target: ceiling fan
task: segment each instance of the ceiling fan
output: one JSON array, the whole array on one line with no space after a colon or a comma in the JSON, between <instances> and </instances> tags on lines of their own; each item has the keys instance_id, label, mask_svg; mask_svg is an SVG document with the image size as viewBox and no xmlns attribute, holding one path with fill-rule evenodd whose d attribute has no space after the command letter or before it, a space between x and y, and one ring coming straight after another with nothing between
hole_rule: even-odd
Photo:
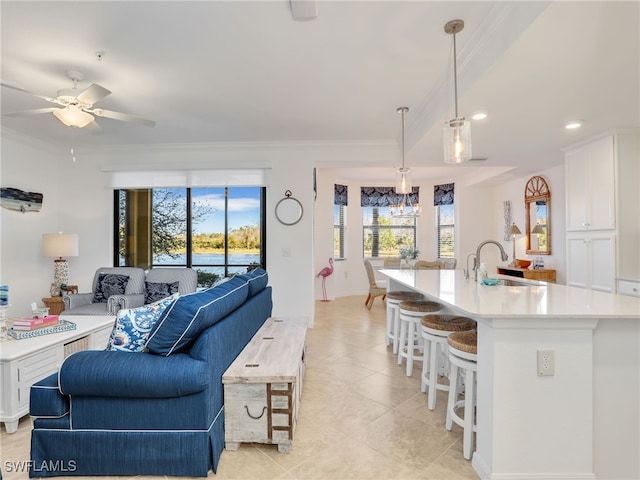
<instances>
[{"instance_id":1,"label":"ceiling fan","mask_svg":"<svg viewBox=\"0 0 640 480\"><path fill-rule=\"evenodd\" d=\"M29 91L17 86L1 82L2 86L35 96L51 103L58 104L62 108L52 107L6 113L2 115L11 116L21 116L45 113L51 113L65 125L73 127L82 128L94 122L94 116L108 118L121 121L135 123L151 127L155 126L155 121L124 113L98 108L94 108L94 104L112 93L109 90L95 83L80 92L76 84L84 79L84 74L75 70L66 70L67 77L73 81L73 88L59 90L56 97L43 96Z\"/></svg>"}]
</instances>

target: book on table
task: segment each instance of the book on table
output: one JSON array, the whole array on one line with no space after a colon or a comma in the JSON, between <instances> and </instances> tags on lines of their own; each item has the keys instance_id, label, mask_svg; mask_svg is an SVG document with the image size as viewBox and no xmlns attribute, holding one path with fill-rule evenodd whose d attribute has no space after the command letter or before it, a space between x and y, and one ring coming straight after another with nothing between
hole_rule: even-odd
<instances>
[{"instance_id":1,"label":"book on table","mask_svg":"<svg viewBox=\"0 0 640 480\"><path fill-rule=\"evenodd\" d=\"M21 331L25 331L34 330L40 328L54 326L59 324L59 315L50 315L43 318L15 318L10 320L11 325L14 330Z\"/></svg>"}]
</instances>

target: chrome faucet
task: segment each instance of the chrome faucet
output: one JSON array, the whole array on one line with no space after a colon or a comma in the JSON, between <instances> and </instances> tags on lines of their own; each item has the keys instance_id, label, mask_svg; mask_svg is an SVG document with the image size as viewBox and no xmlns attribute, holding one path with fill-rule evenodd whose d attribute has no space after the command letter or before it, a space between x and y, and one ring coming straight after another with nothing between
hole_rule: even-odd
<instances>
[{"instance_id":1,"label":"chrome faucet","mask_svg":"<svg viewBox=\"0 0 640 480\"><path fill-rule=\"evenodd\" d=\"M494 244L500 249L502 261L508 261L508 256L505 251L503 247L499 242L491 240L486 240L481 242L478 247L475 255L474 268L475 272L474 279L477 281L478 270L480 265L480 253L483 246L490 243Z\"/></svg>"},{"instance_id":2,"label":"chrome faucet","mask_svg":"<svg viewBox=\"0 0 640 480\"><path fill-rule=\"evenodd\" d=\"M469 265L469 258L473 256L474 258L474 271L475 269L475 262L476 254L472 253L471 253L467 255L466 262L466 268L464 271L464 275L465 279L469 279L470 274Z\"/></svg>"}]
</instances>

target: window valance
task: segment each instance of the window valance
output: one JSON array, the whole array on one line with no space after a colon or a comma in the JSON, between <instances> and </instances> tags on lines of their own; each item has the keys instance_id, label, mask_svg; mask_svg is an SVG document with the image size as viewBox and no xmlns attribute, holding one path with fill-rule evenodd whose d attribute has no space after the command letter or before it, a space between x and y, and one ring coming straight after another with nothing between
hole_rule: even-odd
<instances>
[{"instance_id":1,"label":"window valance","mask_svg":"<svg viewBox=\"0 0 640 480\"><path fill-rule=\"evenodd\" d=\"M334 205L348 206L348 186L344 185L334 184Z\"/></svg>"},{"instance_id":2,"label":"window valance","mask_svg":"<svg viewBox=\"0 0 640 480\"><path fill-rule=\"evenodd\" d=\"M211 187L234 186L268 186L268 179L269 169L213 169L209 170L164 170L142 171L116 171L110 173L110 187L114 189L139 188L188 187Z\"/></svg>"},{"instance_id":3,"label":"window valance","mask_svg":"<svg viewBox=\"0 0 640 480\"><path fill-rule=\"evenodd\" d=\"M445 205L450 205L454 204L454 183L448 183L450 184L434 185L434 206Z\"/></svg>"},{"instance_id":4,"label":"window valance","mask_svg":"<svg viewBox=\"0 0 640 480\"><path fill-rule=\"evenodd\" d=\"M374 207L385 207L400 205L404 200L406 204L410 204L414 205L419 203L419 187L414 186L411 193L407 194L397 194L394 187L361 187L361 206Z\"/></svg>"}]
</instances>

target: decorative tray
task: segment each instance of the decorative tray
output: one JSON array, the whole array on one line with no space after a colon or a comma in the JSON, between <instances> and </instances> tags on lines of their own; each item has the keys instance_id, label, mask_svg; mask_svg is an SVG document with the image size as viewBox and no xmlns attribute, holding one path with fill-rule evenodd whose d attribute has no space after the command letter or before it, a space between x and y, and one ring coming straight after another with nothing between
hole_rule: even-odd
<instances>
[{"instance_id":1,"label":"decorative tray","mask_svg":"<svg viewBox=\"0 0 640 480\"><path fill-rule=\"evenodd\" d=\"M28 331L17 331L10 327L7 332L10 336L16 339L22 339L31 338L39 336L67 331L76 329L76 324L65 320L61 320L59 324Z\"/></svg>"}]
</instances>

